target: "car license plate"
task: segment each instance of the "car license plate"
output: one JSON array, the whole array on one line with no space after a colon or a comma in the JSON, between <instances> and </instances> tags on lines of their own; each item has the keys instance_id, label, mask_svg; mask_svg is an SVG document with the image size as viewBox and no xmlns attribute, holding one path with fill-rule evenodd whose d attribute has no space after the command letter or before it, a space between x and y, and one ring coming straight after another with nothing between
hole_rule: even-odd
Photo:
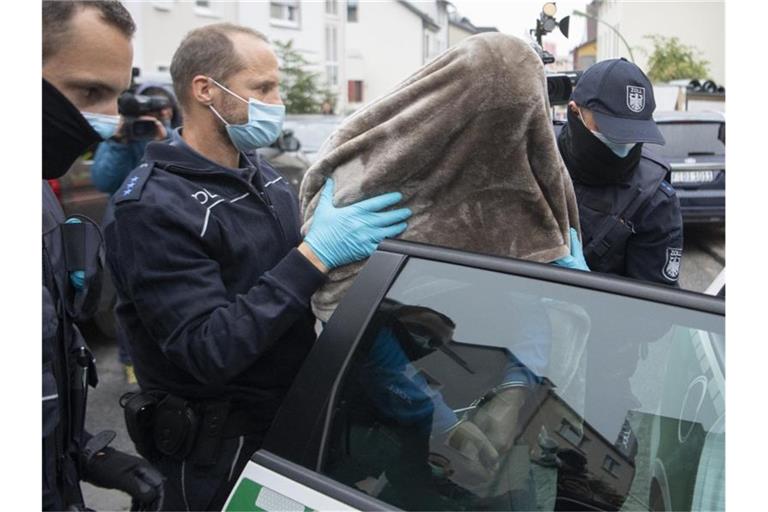
<instances>
[{"instance_id":1,"label":"car license plate","mask_svg":"<svg viewBox=\"0 0 768 512\"><path fill-rule=\"evenodd\" d=\"M673 171L671 177L672 184L679 183L705 183L714 181L715 177L715 171L711 170L706 170L702 171Z\"/></svg>"}]
</instances>

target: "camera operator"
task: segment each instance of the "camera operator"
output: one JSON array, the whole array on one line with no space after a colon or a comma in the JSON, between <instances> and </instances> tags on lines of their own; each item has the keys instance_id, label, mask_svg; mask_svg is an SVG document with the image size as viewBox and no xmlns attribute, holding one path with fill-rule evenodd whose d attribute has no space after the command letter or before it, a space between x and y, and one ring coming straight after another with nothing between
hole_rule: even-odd
<instances>
[{"instance_id":1,"label":"camera operator","mask_svg":"<svg viewBox=\"0 0 768 512\"><path fill-rule=\"evenodd\" d=\"M162 106L158 109L136 116L127 116L124 112L114 136L100 144L95 154L91 170L93 184L100 191L112 194L120 187L128 173L139 165L147 145L150 141L161 141L170 139L172 129L180 125L180 117L174 94L160 84L149 83L140 85L136 90L135 95L126 94L133 97L140 96L147 103L152 102ZM141 129L142 133L136 136L135 131L136 122L153 122L155 126L154 133L146 134L146 126Z\"/></svg>"},{"instance_id":2,"label":"camera operator","mask_svg":"<svg viewBox=\"0 0 768 512\"><path fill-rule=\"evenodd\" d=\"M643 143L664 144L664 139L652 117L655 106L652 85L640 68L624 59L612 59L599 62L585 71L579 79L568 104L567 123L558 135L558 147L573 181L578 203L584 246L584 255L590 269L663 284L677 286L683 247L683 232L680 205L674 189L665 179L669 169L666 162L646 149Z\"/></svg>"}]
</instances>

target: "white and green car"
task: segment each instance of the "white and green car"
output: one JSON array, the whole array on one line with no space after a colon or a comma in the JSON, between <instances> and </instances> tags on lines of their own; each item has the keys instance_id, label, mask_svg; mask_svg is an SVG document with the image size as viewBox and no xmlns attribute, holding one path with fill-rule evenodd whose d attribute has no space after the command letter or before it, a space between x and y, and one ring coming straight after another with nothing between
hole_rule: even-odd
<instances>
[{"instance_id":1,"label":"white and green car","mask_svg":"<svg viewBox=\"0 0 768 512\"><path fill-rule=\"evenodd\" d=\"M724 299L598 274L397 241L385 241L366 265L324 329L292 387L264 443L245 468L225 505L225 511L255 510L724 510L725 372Z\"/></svg>"}]
</instances>

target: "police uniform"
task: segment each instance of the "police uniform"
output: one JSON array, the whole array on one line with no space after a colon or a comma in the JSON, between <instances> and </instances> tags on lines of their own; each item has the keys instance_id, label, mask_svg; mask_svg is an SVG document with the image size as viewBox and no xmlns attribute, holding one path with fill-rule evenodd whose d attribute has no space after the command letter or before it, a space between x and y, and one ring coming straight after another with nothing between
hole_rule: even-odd
<instances>
[{"instance_id":1,"label":"police uniform","mask_svg":"<svg viewBox=\"0 0 768 512\"><path fill-rule=\"evenodd\" d=\"M83 479L81 456L90 437L84 430L85 411L88 385L96 386L96 377L93 359L87 346L75 323L75 319L87 317L94 311L98 297L98 253L100 241L95 235L98 228L91 224L78 225L66 224L64 213L48 183L43 181L43 371L42 375L43 439L43 509L84 508L79 482ZM69 280L69 272L77 268L82 269L87 261L92 265L83 289L77 291Z\"/></svg>"},{"instance_id":2,"label":"police uniform","mask_svg":"<svg viewBox=\"0 0 768 512\"><path fill-rule=\"evenodd\" d=\"M107 447L116 435L108 430L91 436L84 428L88 388L97 384L94 360L76 322L88 319L97 309L100 291L103 250L102 236L98 226L82 215L66 218L58 200L47 181L42 182L42 357L42 509L47 510L85 510L79 481L86 480L97 486L125 491L133 497L135 506L148 506L149 511L162 500L162 477L142 459ZM72 103L50 83L43 79L43 179L61 178L79 154L101 139Z\"/></svg>"},{"instance_id":3,"label":"police uniform","mask_svg":"<svg viewBox=\"0 0 768 512\"><path fill-rule=\"evenodd\" d=\"M664 140L651 116L655 107L651 84L639 68L623 59L614 59L597 63L582 74L571 98L579 108L588 108L597 124L598 133L589 130L580 118L569 108L567 125L556 125L558 145L565 164L572 178L577 199L585 258L591 270L670 285L677 285L683 249L683 228L679 200L673 188L665 179L669 172L668 163L643 143L663 144Z\"/></svg>"},{"instance_id":4,"label":"police uniform","mask_svg":"<svg viewBox=\"0 0 768 512\"><path fill-rule=\"evenodd\" d=\"M309 308L309 298L325 281L325 276L296 249L301 241L298 201L289 184L254 152L241 156L240 169L226 169L191 149L177 133L171 143L150 143L143 164L133 171L111 200L104 226L108 262L118 294L116 316L130 343L136 374L144 397L155 404L154 425L145 431L131 434L138 447L167 477L165 507L198 510L221 507L248 458L258 447L315 338L314 319ZM176 412L188 419L177 429L171 420ZM163 438L162 433L167 427L174 435Z\"/></svg>"}]
</instances>

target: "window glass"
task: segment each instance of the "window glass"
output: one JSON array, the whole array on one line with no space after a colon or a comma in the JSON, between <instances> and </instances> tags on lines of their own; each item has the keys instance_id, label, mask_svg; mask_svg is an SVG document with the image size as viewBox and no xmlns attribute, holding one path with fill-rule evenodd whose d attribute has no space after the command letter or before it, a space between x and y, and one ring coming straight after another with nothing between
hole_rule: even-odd
<instances>
[{"instance_id":1,"label":"window glass","mask_svg":"<svg viewBox=\"0 0 768 512\"><path fill-rule=\"evenodd\" d=\"M335 403L322 468L326 475L390 504L408 510L647 510L655 506L673 510L716 510L724 508L724 320L721 316L548 282L411 258L378 308L343 376Z\"/></svg>"},{"instance_id":2,"label":"window glass","mask_svg":"<svg viewBox=\"0 0 768 512\"><path fill-rule=\"evenodd\" d=\"M352 103L363 102L363 82L359 80L348 80L348 101Z\"/></svg>"},{"instance_id":3,"label":"window glass","mask_svg":"<svg viewBox=\"0 0 768 512\"><path fill-rule=\"evenodd\" d=\"M358 22L358 0L348 0L347 5L347 22Z\"/></svg>"},{"instance_id":4,"label":"window glass","mask_svg":"<svg viewBox=\"0 0 768 512\"><path fill-rule=\"evenodd\" d=\"M270 1L270 16L272 20L276 20L293 24L299 24L299 5L297 0L284 0L282 1Z\"/></svg>"},{"instance_id":5,"label":"window glass","mask_svg":"<svg viewBox=\"0 0 768 512\"><path fill-rule=\"evenodd\" d=\"M653 148L662 155L668 158L684 158L690 156L725 155L725 144L718 139L720 123L706 123L702 122L688 123L681 123L659 122L657 124L664 137L666 142L665 146L654 145Z\"/></svg>"}]
</instances>

